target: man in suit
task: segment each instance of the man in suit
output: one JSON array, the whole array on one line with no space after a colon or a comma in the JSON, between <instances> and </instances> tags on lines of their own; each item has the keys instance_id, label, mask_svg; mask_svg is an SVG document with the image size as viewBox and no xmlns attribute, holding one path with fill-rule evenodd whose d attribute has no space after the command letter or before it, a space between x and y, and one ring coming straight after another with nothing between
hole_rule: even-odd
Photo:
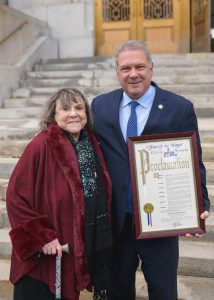
<instances>
[{"instance_id":1,"label":"man in suit","mask_svg":"<svg viewBox=\"0 0 214 300\"><path fill-rule=\"evenodd\" d=\"M153 70L153 65L149 49L143 41L128 41L119 48L115 56L117 77L122 88L110 92L96 97L92 103L92 110L94 118L94 131L100 141L111 179L113 188L112 203L112 223L115 242L112 260L108 292L108 300L135 300L135 272L141 260L141 268L148 286L149 300L177 300L177 271L179 254L178 249L178 236L136 240L133 213L130 188L130 170L127 143L127 134L132 102L139 102L135 109L136 114L137 130L136 135L144 135L196 131L198 148L203 196L204 211L200 217L205 220L209 215L210 204L206 187L206 172L202 161L200 141L196 116L192 103L183 97L162 89L155 83L151 81Z\"/></svg>"}]
</instances>

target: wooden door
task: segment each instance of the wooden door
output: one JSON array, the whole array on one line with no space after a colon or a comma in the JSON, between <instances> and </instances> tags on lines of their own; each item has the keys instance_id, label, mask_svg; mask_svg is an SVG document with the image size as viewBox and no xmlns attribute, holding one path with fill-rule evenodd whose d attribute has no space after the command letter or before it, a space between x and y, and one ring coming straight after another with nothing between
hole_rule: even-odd
<instances>
[{"instance_id":1,"label":"wooden door","mask_svg":"<svg viewBox=\"0 0 214 300\"><path fill-rule=\"evenodd\" d=\"M95 0L95 24L96 46L96 55L112 55L121 43L130 39L140 39L146 41L151 49L152 53L172 53L189 52L190 28L189 24L190 20L189 16L190 12L189 7L189 0Z\"/></svg>"},{"instance_id":2,"label":"wooden door","mask_svg":"<svg viewBox=\"0 0 214 300\"><path fill-rule=\"evenodd\" d=\"M141 2L141 6L139 10L142 14L138 20L139 24L138 26L139 30L139 37L147 42L150 48L152 53L176 53L189 52L189 40L190 36L189 23L189 0L156 0L145 0Z\"/></svg>"},{"instance_id":3,"label":"wooden door","mask_svg":"<svg viewBox=\"0 0 214 300\"><path fill-rule=\"evenodd\" d=\"M132 38L131 28L133 27L131 23L133 21L131 17L132 10L134 5L133 4L134 1L126 0L123 1L119 0L95 0L95 24L96 46L96 55L112 55L117 47L124 41L128 40Z\"/></svg>"},{"instance_id":4,"label":"wooden door","mask_svg":"<svg viewBox=\"0 0 214 300\"><path fill-rule=\"evenodd\" d=\"M191 3L191 51L194 52L209 52L211 48L210 28L211 26L210 14L211 8L211 1L209 0L192 0Z\"/></svg>"}]
</instances>

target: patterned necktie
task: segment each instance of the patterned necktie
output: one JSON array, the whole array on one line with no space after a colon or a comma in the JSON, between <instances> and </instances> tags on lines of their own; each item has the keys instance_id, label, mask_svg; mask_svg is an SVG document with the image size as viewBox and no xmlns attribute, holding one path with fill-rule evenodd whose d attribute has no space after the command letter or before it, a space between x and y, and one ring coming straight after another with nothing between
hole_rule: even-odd
<instances>
[{"instance_id":1,"label":"patterned necktie","mask_svg":"<svg viewBox=\"0 0 214 300\"><path fill-rule=\"evenodd\" d=\"M131 113L128 121L127 128L127 139L130 136L137 136L137 120L136 107L140 104L136 101L131 101Z\"/></svg>"},{"instance_id":2,"label":"patterned necktie","mask_svg":"<svg viewBox=\"0 0 214 300\"><path fill-rule=\"evenodd\" d=\"M140 104L136 101L131 101L131 111L127 126L127 141L129 136L137 136L137 120L136 107ZM127 207L127 209L126 207L127 212L132 213L133 211L132 199L132 195L131 180L129 180L128 190Z\"/></svg>"}]
</instances>

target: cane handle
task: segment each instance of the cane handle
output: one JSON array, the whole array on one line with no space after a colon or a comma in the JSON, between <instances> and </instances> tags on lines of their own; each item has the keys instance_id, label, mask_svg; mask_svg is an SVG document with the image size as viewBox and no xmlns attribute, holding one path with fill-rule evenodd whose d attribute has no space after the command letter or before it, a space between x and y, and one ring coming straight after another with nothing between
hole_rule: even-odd
<instances>
[{"instance_id":1,"label":"cane handle","mask_svg":"<svg viewBox=\"0 0 214 300\"><path fill-rule=\"evenodd\" d=\"M67 243L63 245L62 246L62 252L64 252L68 254L69 254L69 244Z\"/></svg>"}]
</instances>

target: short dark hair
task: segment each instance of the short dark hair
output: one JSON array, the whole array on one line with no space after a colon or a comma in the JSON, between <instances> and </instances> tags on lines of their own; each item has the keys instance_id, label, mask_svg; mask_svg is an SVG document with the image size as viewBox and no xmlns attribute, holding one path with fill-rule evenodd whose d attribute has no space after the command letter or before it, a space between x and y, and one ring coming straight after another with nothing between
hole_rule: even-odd
<instances>
[{"instance_id":1,"label":"short dark hair","mask_svg":"<svg viewBox=\"0 0 214 300\"><path fill-rule=\"evenodd\" d=\"M115 55L115 60L116 68L118 65L118 59L121 52L129 50L143 49L146 55L148 62L152 62L151 54L148 46L144 41L138 40L130 40L126 42L125 42L116 50Z\"/></svg>"},{"instance_id":2,"label":"short dark hair","mask_svg":"<svg viewBox=\"0 0 214 300\"><path fill-rule=\"evenodd\" d=\"M77 97L81 97L81 98L85 104L86 110L87 121L86 126L91 128L92 124L92 120L90 107L86 98L82 92L76 88L63 88L59 90L54 94L54 95L50 97L45 106L44 111L39 124L40 126L40 130L47 130L49 124L53 122L55 119L56 103L59 98L61 102L64 105L69 104L72 102L78 102Z\"/></svg>"}]
</instances>

